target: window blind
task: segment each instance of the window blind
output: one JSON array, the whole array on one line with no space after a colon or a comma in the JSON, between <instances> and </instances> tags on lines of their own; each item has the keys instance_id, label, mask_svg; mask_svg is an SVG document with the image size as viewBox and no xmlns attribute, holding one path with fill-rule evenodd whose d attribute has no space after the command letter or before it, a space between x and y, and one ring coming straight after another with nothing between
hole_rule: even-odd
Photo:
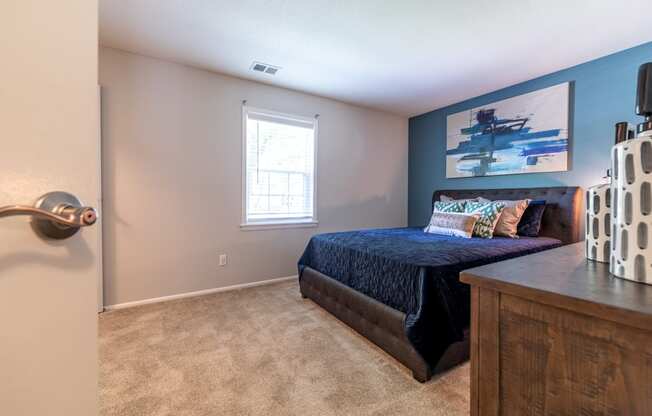
<instances>
[{"instance_id":1,"label":"window blind","mask_svg":"<svg viewBox=\"0 0 652 416\"><path fill-rule=\"evenodd\" d=\"M258 111L245 111L245 164L246 183L245 196L246 202L245 223L261 223L310 221L314 219L314 178L315 140L315 120L296 118Z\"/></svg>"}]
</instances>

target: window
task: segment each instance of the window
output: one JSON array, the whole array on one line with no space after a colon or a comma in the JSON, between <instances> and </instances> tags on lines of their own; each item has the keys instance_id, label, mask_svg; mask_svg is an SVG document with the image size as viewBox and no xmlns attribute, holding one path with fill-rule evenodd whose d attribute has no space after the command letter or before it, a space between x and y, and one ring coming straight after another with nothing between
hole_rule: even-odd
<instances>
[{"instance_id":1,"label":"window","mask_svg":"<svg viewBox=\"0 0 652 416\"><path fill-rule=\"evenodd\" d=\"M288 115L244 106L243 114L243 221L241 226L245 229L287 226L313 226L317 224L315 205L315 162L317 130L317 119Z\"/></svg>"}]
</instances>

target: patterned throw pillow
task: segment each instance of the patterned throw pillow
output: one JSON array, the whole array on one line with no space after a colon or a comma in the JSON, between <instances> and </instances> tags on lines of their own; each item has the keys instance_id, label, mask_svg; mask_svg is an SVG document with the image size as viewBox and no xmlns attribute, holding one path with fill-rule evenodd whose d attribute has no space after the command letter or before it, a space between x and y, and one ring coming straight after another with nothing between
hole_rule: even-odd
<instances>
[{"instance_id":1,"label":"patterned throw pillow","mask_svg":"<svg viewBox=\"0 0 652 416\"><path fill-rule=\"evenodd\" d=\"M474 227L473 235L484 238L492 238L495 227L502 211L505 205L499 202L478 202L468 201L465 206L465 213L479 214L480 216Z\"/></svg>"},{"instance_id":2,"label":"patterned throw pillow","mask_svg":"<svg viewBox=\"0 0 652 416\"><path fill-rule=\"evenodd\" d=\"M444 212L456 212L460 213L464 212L466 201L450 201L446 202L440 201L435 202L433 207L433 211Z\"/></svg>"},{"instance_id":3,"label":"patterned throw pillow","mask_svg":"<svg viewBox=\"0 0 652 416\"><path fill-rule=\"evenodd\" d=\"M467 238L471 238L475 224L479 218L479 214L471 214L452 212L444 212L434 211L431 218L429 225L425 227L424 232L429 233Z\"/></svg>"}]
</instances>

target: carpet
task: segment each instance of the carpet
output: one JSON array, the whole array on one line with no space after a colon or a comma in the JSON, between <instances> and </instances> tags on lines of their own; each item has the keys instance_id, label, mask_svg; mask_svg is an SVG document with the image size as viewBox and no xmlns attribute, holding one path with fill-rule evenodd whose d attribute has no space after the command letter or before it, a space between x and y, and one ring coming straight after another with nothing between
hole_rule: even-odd
<instances>
[{"instance_id":1,"label":"carpet","mask_svg":"<svg viewBox=\"0 0 652 416\"><path fill-rule=\"evenodd\" d=\"M453 369L424 384L415 381L408 370L388 355L309 300L301 298L296 281L274 284L102 313L99 318L100 346L100 415L105 416L128 416L279 415L326 416L353 415L358 416L405 415L452 416L469 414L470 375L468 363Z\"/></svg>"}]
</instances>

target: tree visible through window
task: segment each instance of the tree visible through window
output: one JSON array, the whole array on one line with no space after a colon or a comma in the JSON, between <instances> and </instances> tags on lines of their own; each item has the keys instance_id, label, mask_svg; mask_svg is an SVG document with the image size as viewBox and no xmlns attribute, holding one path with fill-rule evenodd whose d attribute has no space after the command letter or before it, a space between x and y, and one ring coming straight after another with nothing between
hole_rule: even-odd
<instances>
[{"instance_id":1,"label":"tree visible through window","mask_svg":"<svg viewBox=\"0 0 652 416\"><path fill-rule=\"evenodd\" d=\"M315 221L314 199L316 127L316 119L312 119L249 108L245 108L244 137L245 168L244 193L244 224L310 223Z\"/></svg>"}]
</instances>

